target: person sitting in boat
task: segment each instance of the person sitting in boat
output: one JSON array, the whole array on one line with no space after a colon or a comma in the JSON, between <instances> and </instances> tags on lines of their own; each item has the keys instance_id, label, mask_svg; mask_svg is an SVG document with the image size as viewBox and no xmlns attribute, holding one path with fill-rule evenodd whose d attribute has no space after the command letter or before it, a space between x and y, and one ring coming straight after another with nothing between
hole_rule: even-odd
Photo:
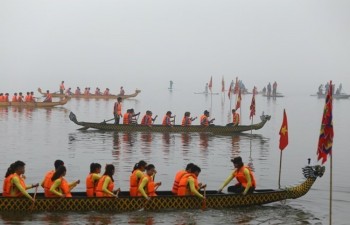
<instances>
[{"instance_id":1,"label":"person sitting in boat","mask_svg":"<svg viewBox=\"0 0 350 225\"><path fill-rule=\"evenodd\" d=\"M198 183L198 177L201 171L200 167L196 166L198 165L193 165L191 169L189 170L192 171L182 176L181 180L180 178L179 187L177 193L178 196L181 196L194 195L200 198L204 199L205 197L201 194L199 192L200 189L206 187L206 185L202 185Z\"/></svg>"},{"instance_id":2,"label":"person sitting in boat","mask_svg":"<svg viewBox=\"0 0 350 225\"><path fill-rule=\"evenodd\" d=\"M119 97L117 98L117 102L115 102L113 110L114 120L115 118L115 123L113 124L118 125L119 125L120 119L122 116L123 118L122 113L122 99L123 98Z\"/></svg>"},{"instance_id":3,"label":"person sitting in boat","mask_svg":"<svg viewBox=\"0 0 350 225\"><path fill-rule=\"evenodd\" d=\"M99 88L97 86L95 90L95 95L102 95L102 94Z\"/></svg>"},{"instance_id":4,"label":"person sitting in boat","mask_svg":"<svg viewBox=\"0 0 350 225\"><path fill-rule=\"evenodd\" d=\"M200 118L200 125L205 126L205 127L211 125L215 119L216 118L214 118L210 120L209 121L210 114L209 116L209 111L205 110L203 114Z\"/></svg>"},{"instance_id":5,"label":"person sitting in boat","mask_svg":"<svg viewBox=\"0 0 350 225\"><path fill-rule=\"evenodd\" d=\"M233 178L237 178L238 183L233 186L229 186L228 188L228 192L238 193L242 193L244 195L251 193L255 190L256 186L256 183L254 175L250 168L244 165L241 157L236 157L230 161L233 162L235 169L227 178L218 191L219 193L222 192L223 188L229 184L232 180Z\"/></svg>"},{"instance_id":6,"label":"person sitting in boat","mask_svg":"<svg viewBox=\"0 0 350 225\"><path fill-rule=\"evenodd\" d=\"M23 97L22 92L19 92L19 94L17 98L17 102L23 102Z\"/></svg>"},{"instance_id":7,"label":"person sitting in boat","mask_svg":"<svg viewBox=\"0 0 350 225\"><path fill-rule=\"evenodd\" d=\"M50 191L50 187L52 186L53 182L51 179L53 175L58 168L59 167L64 165L64 163L63 161L58 159L59 160L55 160L54 165L55 169L53 170L51 170L46 173L44 178L41 183L41 187L43 187L44 191L44 196L47 197L54 197L54 196Z\"/></svg>"},{"instance_id":8,"label":"person sitting in boat","mask_svg":"<svg viewBox=\"0 0 350 225\"><path fill-rule=\"evenodd\" d=\"M4 102L9 102L9 93L5 93L4 98Z\"/></svg>"},{"instance_id":9,"label":"person sitting in boat","mask_svg":"<svg viewBox=\"0 0 350 225\"><path fill-rule=\"evenodd\" d=\"M147 110L145 115L143 116L141 121L141 125L143 125L151 127L154 121L156 120L157 116L157 114L153 119L152 116L152 112L148 110Z\"/></svg>"},{"instance_id":10,"label":"person sitting in boat","mask_svg":"<svg viewBox=\"0 0 350 225\"><path fill-rule=\"evenodd\" d=\"M86 87L84 91L84 95L87 95L85 96L90 95L90 87Z\"/></svg>"},{"instance_id":11,"label":"person sitting in boat","mask_svg":"<svg viewBox=\"0 0 350 225\"><path fill-rule=\"evenodd\" d=\"M147 164L144 160L142 160L135 164L132 172L130 176L130 189L129 189L131 198L132 197L136 197L138 192L138 187L141 179L145 176L144 172L146 168Z\"/></svg>"},{"instance_id":12,"label":"person sitting in boat","mask_svg":"<svg viewBox=\"0 0 350 225\"><path fill-rule=\"evenodd\" d=\"M188 163L185 169L186 170L181 170L176 173L172 189L172 193L175 195L177 195L178 190L180 181L182 177L186 174L190 173L192 168L195 165L192 163Z\"/></svg>"},{"instance_id":13,"label":"person sitting in boat","mask_svg":"<svg viewBox=\"0 0 350 225\"><path fill-rule=\"evenodd\" d=\"M120 88L120 93L119 94L120 96L124 96L125 94L125 92L122 85Z\"/></svg>"},{"instance_id":14,"label":"person sitting in boat","mask_svg":"<svg viewBox=\"0 0 350 225\"><path fill-rule=\"evenodd\" d=\"M30 98L31 102L36 102L35 98L37 97L34 97L34 93L32 90L30 93Z\"/></svg>"},{"instance_id":15,"label":"person sitting in boat","mask_svg":"<svg viewBox=\"0 0 350 225\"><path fill-rule=\"evenodd\" d=\"M64 85L64 81L61 81L60 87L59 88L60 94L64 94L65 86Z\"/></svg>"},{"instance_id":16,"label":"person sitting in boat","mask_svg":"<svg viewBox=\"0 0 350 225\"><path fill-rule=\"evenodd\" d=\"M48 89L46 92L46 97L43 102L52 102L52 96L50 92L49 91Z\"/></svg>"},{"instance_id":17,"label":"person sitting in boat","mask_svg":"<svg viewBox=\"0 0 350 225\"><path fill-rule=\"evenodd\" d=\"M73 94L71 90L71 87L69 87L65 92L66 97L67 96L71 96Z\"/></svg>"},{"instance_id":18,"label":"person sitting in boat","mask_svg":"<svg viewBox=\"0 0 350 225\"><path fill-rule=\"evenodd\" d=\"M173 115L175 116L172 116L172 112L171 111L167 111L166 115L163 118L162 125L164 126L168 126L172 127L174 122L175 122L175 117L177 116ZM174 118L174 120L171 120L171 118Z\"/></svg>"},{"instance_id":19,"label":"person sitting in boat","mask_svg":"<svg viewBox=\"0 0 350 225\"><path fill-rule=\"evenodd\" d=\"M75 95L81 95L81 91L79 87L77 87L75 91Z\"/></svg>"},{"instance_id":20,"label":"person sitting in boat","mask_svg":"<svg viewBox=\"0 0 350 225\"><path fill-rule=\"evenodd\" d=\"M107 164L105 168L105 171L103 175L99 180L96 189L96 197L118 197L118 194L120 190L120 188L114 191L114 185L115 187L113 176L115 173L115 169L114 165L110 164Z\"/></svg>"},{"instance_id":21,"label":"person sitting in boat","mask_svg":"<svg viewBox=\"0 0 350 225\"><path fill-rule=\"evenodd\" d=\"M25 167L25 163L21 161L17 161L13 163L12 163L8 169L5 176L3 187L3 191L2 196L7 197L20 197L24 196L31 200L31 202L35 200L30 196L26 190L34 187L38 187L40 185L38 184L26 185L24 179Z\"/></svg>"},{"instance_id":22,"label":"person sitting in boat","mask_svg":"<svg viewBox=\"0 0 350 225\"><path fill-rule=\"evenodd\" d=\"M88 176L86 178L86 193L87 197L95 197L96 195L96 187L100 178L101 178L100 171L101 173L101 164L97 163L91 163L90 166L90 172Z\"/></svg>"},{"instance_id":23,"label":"person sitting in boat","mask_svg":"<svg viewBox=\"0 0 350 225\"><path fill-rule=\"evenodd\" d=\"M191 116L190 118L190 112L185 112L184 116L182 120L182 124L180 125L185 126L191 126L193 120L194 121L197 117L192 118Z\"/></svg>"},{"instance_id":24,"label":"person sitting in boat","mask_svg":"<svg viewBox=\"0 0 350 225\"><path fill-rule=\"evenodd\" d=\"M18 99L17 93L14 93L13 97L12 98L12 102L17 102L17 98Z\"/></svg>"},{"instance_id":25,"label":"person sitting in boat","mask_svg":"<svg viewBox=\"0 0 350 225\"><path fill-rule=\"evenodd\" d=\"M136 125L137 123L138 117L140 114L140 112L135 114L133 107L131 110L130 108L129 118L128 116L129 124Z\"/></svg>"},{"instance_id":26,"label":"person sitting in boat","mask_svg":"<svg viewBox=\"0 0 350 225\"><path fill-rule=\"evenodd\" d=\"M25 97L24 100L26 102L31 102L31 99L30 92L27 92Z\"/></svg>"},{"instance_id":27,"label":"person sitting in boat","mask_svg":"<svg viewBox=\"0 0 350 225\"><path fill-rule=\"evenodd\" d=\"M233 122L226 125L227 126L238 126L240 122L240 118L239 113L236 112L236 109L232 109Z\"/></svg>"},{"instance_id":28,"label":"person sitting in boat","mask_svg":"<svg viewBox=\"0 0 350 225\"><path fill-rule=\"evenodd\" d=\"M156 174L155 166L152 164L150 164L146 166L146 175L141 178L140 183L138 188L138 192L137 196L142 196L146 198L148 200L150 200L150 196L151 197L157 196L156 191L159 186L161 186L161 182L157 182L157 183L154 182L154 178Z\"/></svg>"},{"instance_id":29,"label":"person sitting in boat","mask_svg":"<svg viewBox=\"0 0 350 225\"><path fill-rule=\"evenodd\" d=\"M319 86L317 94L319 95L323 95L323 86L321 83L320 86Z\"/></svg>"},{"instance_id":30,"label":"person sitting in boat","mask_svg":"<svg viewBox=\"0 0 350 225\"><path fill-rule=\"evenodd\" d=\"M0 93L0 102L4 102L4 97L3 93Z\"/></svg>"},{"instance_id":31,"label":"person sitting in boat","mask_svg":"<svg viewBox=\"0 0 350 225\"><path fill-rule=\"evenodd\" d=\"M110 95L109 90L109 88L106 88L103 94L105 96L106 96Z\"/></svg>"},{"instance_id":32,"label":"person sitting in boat","mask_svg":"<svg viewBox=\"0 0 350 225\"><path fill-rule=\"evenodd\" d=\"M80 180L77 180L71 183L68 183L64 177L66 174L66 167L62 165L61 166L60 165L52 176L51 181L53 182L50 188L51 195L48 197L72 197L71 192L72 189L77 186L80 182Z\"/></svg>"}]
</instances>

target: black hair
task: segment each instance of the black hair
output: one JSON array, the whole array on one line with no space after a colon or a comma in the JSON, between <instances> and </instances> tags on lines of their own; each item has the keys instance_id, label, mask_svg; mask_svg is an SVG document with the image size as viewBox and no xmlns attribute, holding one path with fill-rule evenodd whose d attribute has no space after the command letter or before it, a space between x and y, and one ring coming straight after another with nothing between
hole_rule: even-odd
<instances>
[{"instance_id":1,"label":"black hair","mask_svg":"<svg viewBox=\"0 0 350 225\"><path fill-rule=\"evenodd\" d=\"M196 165L193 165L191 169L192 174L193 173L197 172L200 173L201 171L200 167Z\"/></svg>"},{"instance_id":2,"label":"black hair","mask_svg":"<svg viewBox=\"0 0 350 225\"><path fill-rule=\"evenodd\" d=\"M155 166L152 164L148 164L145 169L148 171L148 170L155 169Z\"/></svg>"},{"instance_id":3,"label":"black hair","mask_svg":"<svg viewBox=\"0 0 350 225\"><path fill-rule=\"evenodd\" d=\"M167 111L166 115L171 115L173 113L171 111Z\"/></svg>"},{"instance_id":4,"label":"black hair","mask_svg":"<svg viewBox=\"0 0 350 225\"><path fill-rule=\"evenodd\" d=\"M64 162L63 161L58 159L58 161L57 159L54 163L54 164L55 169L56 171L59 166L63 166L64 164Z\"/></svg>"},{"instance_id":5,"label":"black hair","mask_svg":"<svg viewBox=\"0 0 350 225\"><path fill-rule=\"evenodd\" d=\"M26 166L24 165L26 164L22 161L17 161L13 163L13 167L14 173L18 168Z\"/></svg>"},{"instance_id":6,"label":"black hair","mask_svg":"<svg viewBox=\"0 0 350 225\"><path fill-rule=\"evenodd\" d=\"M66 171L66 167L63 165L62 165L58 167L53 175L51 179L51 181L54 181L62 176Z\"/></svg>"},{"instance_id":7,"label":"black hair","mask_svg":"<svg viewBox=\"0 0 350 225\"><path fill-rule=\"evenodd\" d=\"M96 169L101 169L101 164L97 163L91 163L90 166L90 173L92 173L96 172Z\"/></svg>"},{"instance_id":8,"label":"black hair","mask_svg":"<svg viewBox=\"0 0 350 225\"><path fill-rule=\"evenodd\" d=\"M6 175L5 173L5 178L7 178L7 177L15 172L14 165L14 163L12 163L7 170Z\"/></svg>"},{"instance_id":9,"label":"black hair","mask_svg":"<svg viewBox=\"0 0 350 225\"><path fill-rule=\"evenodd\" d=\"M187 171L187 170L191 171L191 170L194 165L193 163L189 163L189 165L188 163L185 170Z\"/></svg>"},{"instance_id":10,"label":"black hair","mask_svg":"<svg viewBox=\"0 0 350 225\"><path fill-rule=\"evenodd\" d=\"M147 165L147 163L143 160L140 161L134 165L133 171L132 171L133 173L136 169L140 169L142 167L146 167Z\"/></svg>"},{"instance_id":11,"label":"black hair","mask_svg":"<svg viewBox=\"0 0 350 225\"><path fill-rule=\"evenodd\" d=\"M114 183L113 175L115 170L115 168L113 164L107 164L105 168L105 171L103 175L108 175L111 179Z\"/></svg>"}]
</instances>

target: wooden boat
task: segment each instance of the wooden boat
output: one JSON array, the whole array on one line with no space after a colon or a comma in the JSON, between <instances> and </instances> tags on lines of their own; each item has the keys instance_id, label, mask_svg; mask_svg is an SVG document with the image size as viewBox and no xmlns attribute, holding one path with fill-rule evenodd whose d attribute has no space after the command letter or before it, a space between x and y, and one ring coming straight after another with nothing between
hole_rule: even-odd
<instances>
[{"instance_id":1,"label":"wooden boat","mask_svg":"<svg viewBox=\"0 0 350 225\"><path fill-rule=\"evenodd\" d=\"M140 209L149 210L180 209L200 209L203 202L204 201L194 196L173 196L170 191L164 192L157 191L158 197L152 197L151 201L147 201L142 197L129 197L129 192L121 192L118 198L87 198L84 193L72 193L73 198L45 198L41 192L37 194L35 203L24 197L18 198L0 197L0 212L8 212L12 211L19 212L29 212L52 211L58 212L67 211L103 211L120 212L140 210ZM288 199L296 199L306 194L310 189L318 177L322 177L325 171L325 167L317 165L315 166L307 166L303 168L303 172L306 179L304 182L296 186L277 190L272 189L256 190L254 193L244 196L240 194L225 194L214 191L206 191L206 208L218 209L227 208L243 207L255 205L261 205L281 201Z\"/></svg>"},{"instance_id":2,"label":"wooden boat","mask_svg":"<svg viewBox=\"0 0 350 225\"><path fill-rule=\"evenodd\" d=\"M194 94L198 94L211 95L219 95L219 93L215 93L205 92L194 92Z\"/></svg>"},{"instance_id":3,"label":"wooden boat","mask_svg":"<svg viewBox=\"0 0 350 225\"><path fill-rule=\"evenodd\" d=\"M284 97L284 95L280 93L275 94L277 95L271 95L273 94L269 95L265 93L266 94L262 94L263 97L274 98L280 97Z\"/></svg>"},{"instance_id":4,"label":"wooden boat","mask_svg":"<svg viewBox=\"0 0 350 225\"><path fill-rule=\"evenodd\" d=\"M333 99L348 99L350 96L350 95L341 93L342 94L334 94L332 95ZM310 96L317 96L319 98L324 98L327 96L324 94L313 94Z\"/></svg>"},{"instance_id":5,"label":"wooden boat","mask_svg":"<svg viewBox=\"0 0 350 225\"><path fill-rule=\"evenodd\" d=\"M116 99L119 97L123 98L121 99L126 99L135 97L142 91L137 89L136 89L134 93L129 95L112 95L114 94L106 95L97 95L93 94L85 95L84 94L76 95L75 94L69 95L70 97L75 98L93 99ZM65 94L51 93L52 97L63 97L67 96ZM42 92L41 88L38 88L38 92L44 96L46 97L46 93L44 92Z\"/></svg>"},{"instance_id":6,"label":"wooden boat","mask_svg":"<svg viewBox=\"0 0 350 225\"><path fill-rule=\"evenodd\" d=\"M174 125L173 127L169 127L161 125L152 125L152 127L137 124L135 125L115 125L112 123L100 122L102 123L86 122L79 122L77 119L75 114L72 111L69 116L70 120L79 125L83 127L79 129L85 130L91 128L100 130L119 131L125 131L130 132L134 131L153 132L202 132L211 133L228 134L261 129L265 124L272 116L265 115L261 116L261 122L256 124L250 125L226 126L208 126L206 127L198 125L194 125L186 127L179 125Z\"/></svg>"},{"instance_id":7,"label":"wooden boat","mask_svg":"<svg viewBox=\"0 0 350 225\"><path fill-rule=\"evenodd\" d=\"M60 100L61 101L53 102L0 102L0 107L10 106L17 107L28 107L39 108L52 107L60 105L63 105L67 103L69 99L69 97L65 97Z\"/></svg>"}]
</instances>

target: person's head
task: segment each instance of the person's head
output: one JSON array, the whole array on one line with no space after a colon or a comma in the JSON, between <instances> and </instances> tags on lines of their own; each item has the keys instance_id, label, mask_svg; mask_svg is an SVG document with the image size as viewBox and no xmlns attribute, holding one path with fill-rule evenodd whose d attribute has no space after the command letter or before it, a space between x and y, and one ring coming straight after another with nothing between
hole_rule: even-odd
<instances>
[{"instance_id":1,"label":"person's head","mask_svg":"<svg viewBox=\"0 0 350 225\"><path fill-rule=\"evenodd\" d=\"M32 92L30 92L31 95L35 95L34 94L33 90Z\"/></svg>"},{"instance_id":2,"label":"person's head","mask_svg":"<svg viewBox=\"0 0 350 225\"><path fill-rule=\"evenodd\" d=\"M16 161L15 163L14 161L13 168L14 172L18 174L19 175L26 173L25 172L25 163L22 161Z\"/></svg>"},{"instance_id":3,"label":"person's head","mask_svg":"<svg viewBox=\"0 0 350 225\"><path fill-rule=\"evenodd\" d=\"M22 96L22 92L19 92L19 95Z\"/></svg>"},{"instance_id":4,"label":"person's head","mask_svg":"<svg viewBox=\"0 0 350 225\"><path fill-rule=\"evenodd\" d=\"M15 168L15 163L12 163L7 170L6 175L5 173L5 178L6 178L10 175L14 173L15 171L14 166Z\"/></svg>"},{"instance_id":5,"label":"person's head","mask_svg":"<svg viewBox=\"0 0 350 225\"><path fill-rule=\"evenodd\" d=\"M135 171L137 169L142 171L143 172L144 172L147 165L147 164L144 160L140 160L139 162L134 165L133 171Z\"/></svg>"},{"instance_id":6,"label":"person's head","mask_svg":"<svg viewBox=\"0 0 350 225\"><path fill-rule=\"evenodd\" d=\"M121 99L123 98L119 97L117 98L118 102L121 102L123 100Z\"/></svg>"},{"instance_id":7,"label":"person's head","mask_svg":"<svg viewBox=\"0 0 350 225\"><path fill-rule=\"evenodd\" d=\"M209 111L205 110L204 113L204 115L209 116Z\"/></svg>"},{"instance_id":8,"label":"person's head","mask_svg":"<svg viewBox=\"0 0 350 225\"><path fill-rule=\"evenodd\" d=\"M232 109L232 113L235 113L237 111L234 109Z\"/></svg>"},{"instance_id":9,"label":"person's head","mask_svg":"<svg viewBox=\"0 0 350 225\"><path fill-rule=\"evenodd\" d=\"M107 164L105 167L105 171L103 175L108 175L111 179L114 183L114 181L113 176L115 172L115 168L113 164Z\"/></svg>"},{"instance_id":10,"label":"person's head","mask_svg":"<svg viewBox=\"0 0 350 225\"><path fill-rule=\"evenodd\" d=\"M31 93L29 92L25 93L28 95Z\"/></svg>"},{"instance_id":11,"label":"person's head","mask_svg":"<svg viewBox=\"0 0 350 225\"><path fill-rule=\"evenodd\" d=\"M236 168L239 168L243 166L243 162L241 157L239 156L234 158L230 161L234 164L235 169Z\"/></svg>"},{"instance_id":12,"label":"person's head","mask_svg":"<svg viewBox=\"0 0 350 225\"><path fill-rule=\"evenodd\" d=\"M66 175L66 167L63 165L62 165L58 167L52 177L51 180L54 181L57 179Z\"/></svg>"},{"instance_id":13,"label":"person's head","mask_svg":"<svg viewBox=\"0 0 350 225\"><path fill-rule=\"evenodd\" d=\"M62 85L64 82L65 81L61 81Z\"/></svg>"},{"instance_id":14,"label":"person's head","mask_svg":"<svg viewBox=\"0 0 350 225\"><path fill-rule=\"evenodd\" d=\"M187 117L191 116L190 115L190 112L185 112L184 116Z\"/></svg>"},{"instance_id":15,"label":"person's head","mask_svg":"<svg viewBox=\"0 0 350 225\"><path fill-rule=\"evenodd\" d=\"M90 173L100 173L101 171L101 164L97 163L91 163L90 166Z\"/></svg>"},{"instance_id":16,"label":"person's head","mask_svg":"<svg viewBox=\"0 0 350 225\"><path fill-rule=\"evenodd\" d=\"M198 177L201 171L200 167L196 165L193 165L191 169L191 173L192 173L194 174Z\"/></svg>"},{"instance_id":17,"label":"person's head","mask_svg":"<svg viewBox=\"0 0 350 225\"><path fill-rule=\"evenodd\" d=\"M9 96L9 93L5 93L5 96Z\"/></svg>"},{"instance_id":18,"label":"person's head","mask_svg":"<svg viewBox=\"0 0 350 225\"><path fill-rule=\"evenodd\" d=\"M17 93L14 93L15 96L17 96Z\"/></svg>"},{"instance_id":19,"label":"person's head","mask_svg":"<svg viewBox=\"0 0 350 225\"><path fill-rule=\"evenodd\" d=\"M64 164L64 162L63 161L58 159L58 161L57 159L54 163L54 164L55 169L56 171L59 166L63 166Z\"/></svg>"},{"instance_id":20,"label":"person's head","mask_svg":"<svg viewBox=\"0 0 350 225\"><path fill-rule=\"evenodd\" d=\"M132 109L134 108L130 109L130 113L134 113L134 109Z\"/></svg>"},{"instance_id":21,"label":"person's head","mask_svg":"<svg viewBox=\"0 0 350 225\"><path fill-rule=\"evenodd\" d=\"M152 164L148 164L145 169L146 169L146 172L148 176L150 176L154 175L155 171L155 166Z\"/></svg>"},{"instance_id":22,"label":"person's head","mask_svg":"<svg viewBox=\"0 0 350 225\"><path fill-rule=\"evenodd\" d=\"M193 163L188 163L185 169L187 172L191 172L192 168L194 165Z\"/></svg>"},{"instance_id":23,"label":"person's head","mask_svg":"<svg viewBox=\"0 0 350 225\"><path fill-rule=\"evenodd\" d=\"M171 116L172 112L171 111L167 111L166 115Z\"/></svg>"},{"instance_id":24,"label":"person's head","mask_svg":"<svg viewBox=\"0 0 350 225\"><path fill-rule=\"evenodd\" d=\"M49 93L49 90L47 90L46 93Z\"/></svg>"}]
</instances>

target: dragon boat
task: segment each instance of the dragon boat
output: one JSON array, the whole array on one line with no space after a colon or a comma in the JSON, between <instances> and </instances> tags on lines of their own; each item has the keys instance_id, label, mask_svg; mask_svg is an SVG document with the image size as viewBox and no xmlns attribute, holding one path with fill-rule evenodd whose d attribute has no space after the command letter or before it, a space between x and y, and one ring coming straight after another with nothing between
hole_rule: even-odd
<instances>
[{"instance_id":1,"label":"dragon boat","mask_svg":"<svg viewBox=\"0 0 350 225\"><path fill-rule=\"evenodd\" d=\"M333 93L332 98L337 99L348 99L350 96L349 94L346 94L342 93L340 94L334 94ZM326 98L326 94L322 94L316 93L318 94L313 94L310 96L317 96L319 98Z\"/></svg>"},{"instance_id":2,"label":"dragon boat","mask_svg":"<svg viewBox=\"0 0 350 225\"><path fill-rule=\"evenodd\" d=\"M66 104L68 102L69 98L70 97L65 97L60 100L61 101L53 102L0 102L0 107L11 106L16 107L20 107L37 108L41 108L52 107Z\"/></svg>"},{"instance_id":3,"label":"dragon boat","mask_svg":"<svg viewBox=\"0 0 350 225\"><path fill-rule=\"evenodd\" d=\"M126 99L135 97L142 91L137 89L136 89L134 93L129 95L116 95L112 94L108 95L101 95L91 94L87 95L81 94L78 95L74 94L68 95L73 98L94 99L116 99L119 97L123 98L121 99ZM66 96L65 94L51 93L52 97L59 97L61 98ZM38 88L38 92L44 96L45 97L46 97L46 93L41 91L43 90L40 88Z\"/></svg>"},{"instance_id":4,"label":"dragon boat","mask_svg":"<svg viewBox=\"0 0 350 225\"><path fill-rule=\"evenodd\" d=\"M175 125L171 127L162 125L156 125L148 126L136 124L134 125L114 125L113 123L99 122L101 123L87 122L79 122L76 117L76 115L71 111L69 117L72 122L78 125L82 126L81 130L86 130L90 128L101 130L116 131L122 131L131 132L135 131L150 132L197 132L212 133L223 134L238 133L246 131L255 130L261 129L265 124L272 116L266 115L261 115L261 122L256 124L250 125L226 126L203 126L197 125L187 126Z\"/></svg>"},{"instance_id":5,"label":"dragon boat","mask_svg":"<svg viewBox=\"0 0 350 225\"><path fill-rule=\"evenodd\" d=\"M200 209L204 200L194 196L173 196L170 191L157 191L158 197L152 197L149 202L142 197L130 197L128 192L120 192L118 198L87 198L84 193L72 193L73 198L45 198L42 193L38 193L34 203L25 197L20 198L0 197L0 212L14 211L17 212L30 212L53 211L57 212L72 211L104 211L117 212L134 211L142 209L147 210L184 209ZM245 196L240 194L230 194L218 193L215 191L207 191L205 203L207 209L217 209L241 207L266 204L285 200L298 198L306 194L310 189L318 177L322 177L325 171L325 166L315 165L317 166L307 166L303 168L303 173L306 179L302 184L288 188L275 190L271 189L257 190L252 193Z\"/></svg>"}]
</instances>

